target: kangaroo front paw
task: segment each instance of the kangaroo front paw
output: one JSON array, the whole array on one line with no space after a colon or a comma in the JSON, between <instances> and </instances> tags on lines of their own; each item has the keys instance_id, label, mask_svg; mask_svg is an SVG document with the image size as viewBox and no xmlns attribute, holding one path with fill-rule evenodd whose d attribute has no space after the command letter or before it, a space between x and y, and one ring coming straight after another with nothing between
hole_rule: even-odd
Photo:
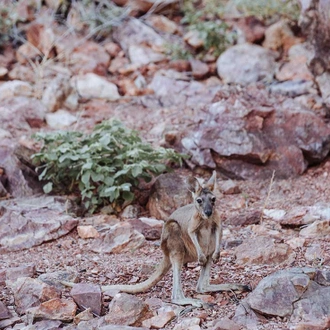
<instances>
[{"instance_id":1,"label":"kangaroo front paw","mask_svg":"<svg viewBox=\"0 0 330 330\"><path fill-rule=\"evenodd\" d=\"M220 256L220 252L214 252L212 256L212 259L214 263L217 263L219 260Z\"/></svg>"},{"instance_id":2,"label":"kangaroo front paw","mask_svg":"<svg viewBox=\"0 0 330 330\"><path fill-rule=\"evenodd\" d=\"M204 254L200 254L202 255L199 255L198 259L199 265L204 266L206 265L207 261L207 259L205 255Z\"/></svg>"}]
</instances>

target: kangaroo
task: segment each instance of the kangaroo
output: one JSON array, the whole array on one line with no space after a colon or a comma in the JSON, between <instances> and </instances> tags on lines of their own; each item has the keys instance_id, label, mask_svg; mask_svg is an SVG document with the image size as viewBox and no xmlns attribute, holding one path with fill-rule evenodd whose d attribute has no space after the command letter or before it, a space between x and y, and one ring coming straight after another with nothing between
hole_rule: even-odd
<instances>
[{"instance_id":1,"label":"kangaroo","mask_svg":"<svg viewBox=\"0 0 330 330\"><path fill-rule=\"evenodd\" d=\"M235 284L210 284L210 270L212 262L218 262L220 255L220 247L222 235L221 217L215 207L216 198L214 194L216 187L216 172L214 171L208 182L204 185L201 180L196 178L196 187L192 194L194 202L179 208L171 214L169 218L164 225L161 240L161 248L164 254L163 259L149 279L141 283L130 285L112 285L102 286L102 291L113 289L128 293L137 293L146 291L159 282L172 266L173 276L172 303L179 305L192 305L198 307L202 306L201 300L196 299L186 298L183 292L181 281L181 270L184 264L189 262L198 261L201 267L200 276L197 285L196 291L199 293L223 291L251 291L249 285Z\"/></svg>"},{"instance_id":2,"label":"kangaroo","mask_svg":"<svg viewBox=\"0 0 330 330\"><path fill-rule=\"evenodd\" d=\"M112 285L102 286L102 291L113 290L115 289L124 292L133 294L143 292L149 289L162 279L172 266L173 276L172 303L180 305L192 305L198 307L203 306L200 300L185 297L182 287L181 278L181 271L184 264L191 262L198 261L201 267L200 276L197 285L196 291L200 293L226 291L251 291L249 285L235 284L210 284L210 269L212 262L218 262L220 255L220 247L222 236L222 225L220 216L215 207L216 198L214 194L216 190L216 172L214 171L211 177L205 185L202 181L196 177L196 184L195 189L192 193L193 203L179 208L172 213L164 225L161 238L161 247L163 254L163 259L149 279L137 284L129 285ZM67 282L62 284L70 285Z\"/></svg>"}]
</instances>

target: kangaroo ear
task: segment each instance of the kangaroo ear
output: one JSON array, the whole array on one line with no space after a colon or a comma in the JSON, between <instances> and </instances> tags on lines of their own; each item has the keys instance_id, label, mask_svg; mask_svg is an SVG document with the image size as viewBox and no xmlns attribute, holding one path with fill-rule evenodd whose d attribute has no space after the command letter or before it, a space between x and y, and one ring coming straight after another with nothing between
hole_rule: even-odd
<instances>
[{"instance_id":1,"label":"kangaroo ear","mask_svg":"<svg viewBox=\"0 0 330 330\"><path fill-rule=\"evenodd\" d=\"M195 182L195 193L196 193L200 192L203 188L204 187L203 182L203 180L199 178L195 177L196 181Z\"/></svg>"},{"instance_id":2,"label":"kangaroo ear","mask_svg":"<svg viewBox=\"0 0 330 330\"><path fill-rule=\"evenodd\" d=\"M212 175L211 177L206 184L206 186L210 191L214 192L216 188L216 171L214 170Z\"/></svg>"}]
</instances>

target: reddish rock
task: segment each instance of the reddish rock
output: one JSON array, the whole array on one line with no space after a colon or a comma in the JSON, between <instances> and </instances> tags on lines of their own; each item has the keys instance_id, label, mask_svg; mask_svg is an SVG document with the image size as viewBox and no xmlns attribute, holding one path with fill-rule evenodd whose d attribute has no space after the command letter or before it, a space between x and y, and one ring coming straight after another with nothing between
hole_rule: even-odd
<instances>
[{"instance_id":1,"label":"reddish rock","mask_svg":"<svg viewBox=\"0 0 330 330\"><path fill-rule=\"evenodd\" d=\"M274 238L259 236L246 240L236 248L236 260L237 264L278 264L287 264L291 263L294 259L296 255L292 250L290 246L284 243L276 243Z\"/></svg>"},{"instance_id":2,"label":"reddish rock","mask_svg":"<svg viewBox=\"0 0 330 330\"><path fill-rule=\"evenodd\" d=\"M2 271L4 273L3 280L7 280L14 281L18 279L20 277L32 277L35 275L36 271L35 264L31 263L32 264L27 264L16 267L11 267L0 271L0 275ZM1 280L1 274L0 277L0 284L5 282Z\"/></svg>"},{"instance_id":3,"label":"reddish rock","mask_svg":"<svg viewBox=\"0 0 330 330\"><path fill-rule=\"evenodd\" d=\"M232 320L227 317L224 318L220 320L216 321L215 322L213 330L240 330L241 328L241 326Z\"/></svg>"},{"instance_id":4,"label":"reddish rock","mask_svg":"<svg viewBox=\"0 0 330 330\"><path fill-rule=\"evenodd\" d=\"M147 316L148 312L148 305L139 298L133 295L128 294L124 293L120 293L115 295L109 305L109 311L105 318L106 322L109 324L113 324L125 326L126 325L131 325L133 326L142 321Z\"/></svg>"},{"instance_id":5,"label":"reddish rock","mask_svg":"<svg viewBox=\"0 0 330 330\"><path fill-rule=\"evenodd\" d=\"M36 60L37 57L40 56L40 51L34 46L29 43L24 43L26 44L22 44L17 50L16 55L17 61L21 64L28 64L32 59L32 61Z\"/></svg>"},{"instance_id":6,"label":"reddish rock","mask_svg":"<svg viewBox=\"0 0 330 330\"><path fill-rule=\"evenodd\" d=\"M152 25L155 29L160 31L162 32L174 34L177 30L178 28L177 24L169 19L165 16L161 15L149 15L147 18L147 22Z\"/></svg>"},{"instance_id":7,"label":"reddish rock","mask_svg":"<svg viewBox=\"0 0 330 330\"><path fill-rule=\"evenodd\" d=\"M19 199L8 201L4 208L4 212L0 220L0 253L11 251L15 251L29 248L47 241L55 239L70 232L78 223L78 219L73 218L67 214L67 204L65 200L60 202L59 198L56 202L53 197L39 196L41 197L25 197L24 201ZM22 210L22 204L24 208L24 213Z\"/></svg>"},{"instance_id":8,"label":"reddish rock","mask_svg":"<svg viewBox=\"0 0 330 330\"><path fill-rule=\"evenodd\" d=\"M101 237L94 240L90 248L93 251L99 253L122 253L126 251L131 251L132 249L136 249L142 246L145 242L144 236L137 231L133 229L129 223L125 222L122 222L118 224L111 227L107 233L101 235Z\"/></svg>"},{"instance_id":9,"label":"reddish rock","mask_svg":"<svg viewBox=\"0 0 330 330\"><path fill-rule=\"evenodd\" d=\"M277 178L286 178L302 174L308 166L321 162L330 151L330 128L323 120L312 111L303 108L292 100L273 96L261 88L257 90L257 86L250 86L241 92L235 87L223 87L213 101L208 110L207 121L204 114L195 118L195 124L187 129L185 136L181 141L183 146L193 157L189 160L194 164L211 168L216 167L228 177L238 179L256 178L269 179L275 169Z\"/></svg>"},{"instance_id":10,"label":"reddish rock","mask_svg":"<svg viewBox=\"0 0 330 330\"><path fill-rule=\"evenodd\" d=\"M143 326L149 329L163 329L170 321L176 317L176 315L174 311L166 311L159 313L155 316L152 317L152 318L144 320L142 323Z\"/></svg>"},{"instance_id":11,"label":"reddish rock","mask_svg":"<svg viewBox=\"0 0 330 330\"><path fill-rule=\"evenodd\" d=\"M151 216L157 219L166 220L169 216L175 210L180 206L188 204L192 202L192 197L190 192L191 186L187 181L185 176L173 172L161 175L157 179L152 187L151 192L148 203L148 208Z\"/></svg>"},{"instance_id":12,"label":"reddish rock","mask_svg":"<svg viewBox=\"0 0 330 330\"><path fill-rule=\"evenodd\" d=\"M55 288L48 285L39 280L26 277L20 277L14 282L6 281L7 286L13 291L15 301L16 309L19 314L24 314L28 308L37 306L44 302L54 298L61 298L61 292Z\"/></svg>"},{"instance_id":13,"label":"reddish rock","mask_svg":"<svg viewBox=\"0 0 330 330\"><path fill-rule=\"evenodd\" d=\"M169 68L173 69L179 72L183 72L190 71L191 69L191 63L187 60L173 60L169 62Z\"/></svg>"},{"instance_id":14,"label":"reddish rock","mask_svg":"<svg viewBox=\"0 0 330 330\"><path fill-rule=\"evenodd\" d=\"M41 52L41 53L48 58L56 56L55 55L54 42L56 37L52 28L50 25L46 25L34 22L28 28L26 32L27 41Z\"/></svg>"},{"instance_id":15,"label":"reddish rock","mask_svg":"<svg viewBox=\"0 0 330 330\"><path fill-rule=\"evenodd\" d=\"M238 185L232 180L228 180L221 182L220 187L221 192L226 195L235 194L239 194L241 191Z\"/></svg>"},{"instance_id":16,"label":"reddish rock","mask_svg":"<svg viewBox=\"0 0 330 330\"><path fill-rule=\"evenodd\" d=\"M157 225L152 226L145 222L140 219L129 219L131 220L127 220L132 226L133 228L139 232L144 235L144 237L148 240L156 240L160 239L163 225L163 221L159 221Z\"/></svg>"},{"instance_id":17,"label":"reddish rock","mask_svg":"<svg viewBox=\"0 0 330 330\"><path fill-rule=\"evenodd\" d=\"M206 77L209 73L209 66L205 63L199 60L193 59L191 59L190 62L192 70L192 74L195 79L202 79Z\"/></svg>"},{"instance_id":18,"label":"reddish rock","mask_svg":"<svg viewBox=\"0 0 330 330\"><path fill-rule=\"evenodd\" d=\"M101 289L99 285L84 283L78 283L80 284L75 284L70 292L71 295L74 300L81 309L90 309L92 313L100 316L102 308L102 294Z\"/></svg>"},{"instance_id":19,"label":"reddish rock","mask_svg":"<svg viewBox=\"0 0 330 330\"><path fill-rule=\"evenodd\" d=\"M58 320L66 322L71 322L76 314L77 307L75 303L70 299L65 299L55 298L42 303L39 306L31 308L27 310L27 317L30 322L33 322L33 320L38 319Z\"/></svg>"},{"instance_id":20,"label":"reddish rock","mask_svg":"<svg viewBox=\"0 0 330 330\"><path fill-rule=\"evenodd\" d=\"M96 238L100 237L100 235L98 231L92 226L90 225L85 225L87 226L80 225L82 226L77 226L78 236L84 239L92 238Z\"/></svg>"},{"instance_id":21,"label":"reddish rock","mask_svg":"<svg viewBox=\"0 0 330 330\"><path fill-rule=\"evenodd\" d=\"M117 43L111 42L104 44L104 49L107 51L111 58L116 58L119 54L121 52L121 48L120 47Z\"/></svg>"},{"instance_id":22,"label":"reddish rock","mask_svg":"<svg viewBox=\"0 0 330 330\"><path fill-rule=\"evenodd\" d=\"M72 61L71 69L74 74L78 74L93 73L103 76L105 76L110 63L110 56L106 50L100 45L96 43L91 41L87 41L74 49L71 55L71 63Z\"/></svg>"},{"instance_id":23,"label":"reddish rock","mask_svg":"<svg viewBox=\"0 0 330 330\"><path fill-rule=\"evenodd\" d=\"M301 40L295 37L287 22L284 20L280 20L267 28L265 32L265 39L263 43L263 47L272 50L282 50L287 53L290 47L296 44L301 42Z\"/></svg>"},{"instance_id":24,"label":"reddish rock","mask_svg":"<svg viewBox=\"0 0 330 330\"><path fill-rule=\"evenodd\" d=\"M250 17L244 17L237 19L235 23L234 24L240 31L242 35L243 36L239 36L239 41L243 42L256 43L261 41L264 37L265 32L266 28L263 22L253 16L248 16Z\"/></svg>"},{"instance_id":25,"label":"reddish rock","mask_svg":"<svg viewBox=\"0 0 330 330\"><path fill-rule=\"evenodd\" d=\"M237 215L230 216L230 217L225 220L225 223L228 224L235 226L244 226L253 224L257 224L260 222L261 216L262 215L260 210L245 210L245 211Z\"/></svg>"}]
</instances>

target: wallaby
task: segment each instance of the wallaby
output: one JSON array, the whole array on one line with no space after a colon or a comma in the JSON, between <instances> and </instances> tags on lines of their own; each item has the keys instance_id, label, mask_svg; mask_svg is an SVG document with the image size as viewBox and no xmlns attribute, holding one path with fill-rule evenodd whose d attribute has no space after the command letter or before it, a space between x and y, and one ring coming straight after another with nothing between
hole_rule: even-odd
<instances>
[{"instance_id":1,"label":"wallaby","mask_svg":"<svg viewBox=\"0 0 330 330\"><path fill-rule=\"evenodd\" d=\"M193 203L179 208L171 214L169 218L164 225L161 240L161 247L164 255L162 261L150 278L143 282L132 285L114 285L102 286L102 291L113 290L115 289L127 293L138 293L146 291L160 281L172 266L173 276L172 303L180 305L192 305L198 307L202 306L201 300L186 298L183 292L181 281L181 270L184 264L191 262L198 261L201 267L200 277L198 281L196 291L200 293L223 291L250 291L249 285L235 284L221 284L215 285L210 284L210 269L212 261L217 262L220 256L220 247L222 236L222 229L221 218L215 207L216 174L215 170L208 182L204 185L201 180L196 178L196 184L195 191L192 192L193 199Z\"/></svg>"}]
</instances>

